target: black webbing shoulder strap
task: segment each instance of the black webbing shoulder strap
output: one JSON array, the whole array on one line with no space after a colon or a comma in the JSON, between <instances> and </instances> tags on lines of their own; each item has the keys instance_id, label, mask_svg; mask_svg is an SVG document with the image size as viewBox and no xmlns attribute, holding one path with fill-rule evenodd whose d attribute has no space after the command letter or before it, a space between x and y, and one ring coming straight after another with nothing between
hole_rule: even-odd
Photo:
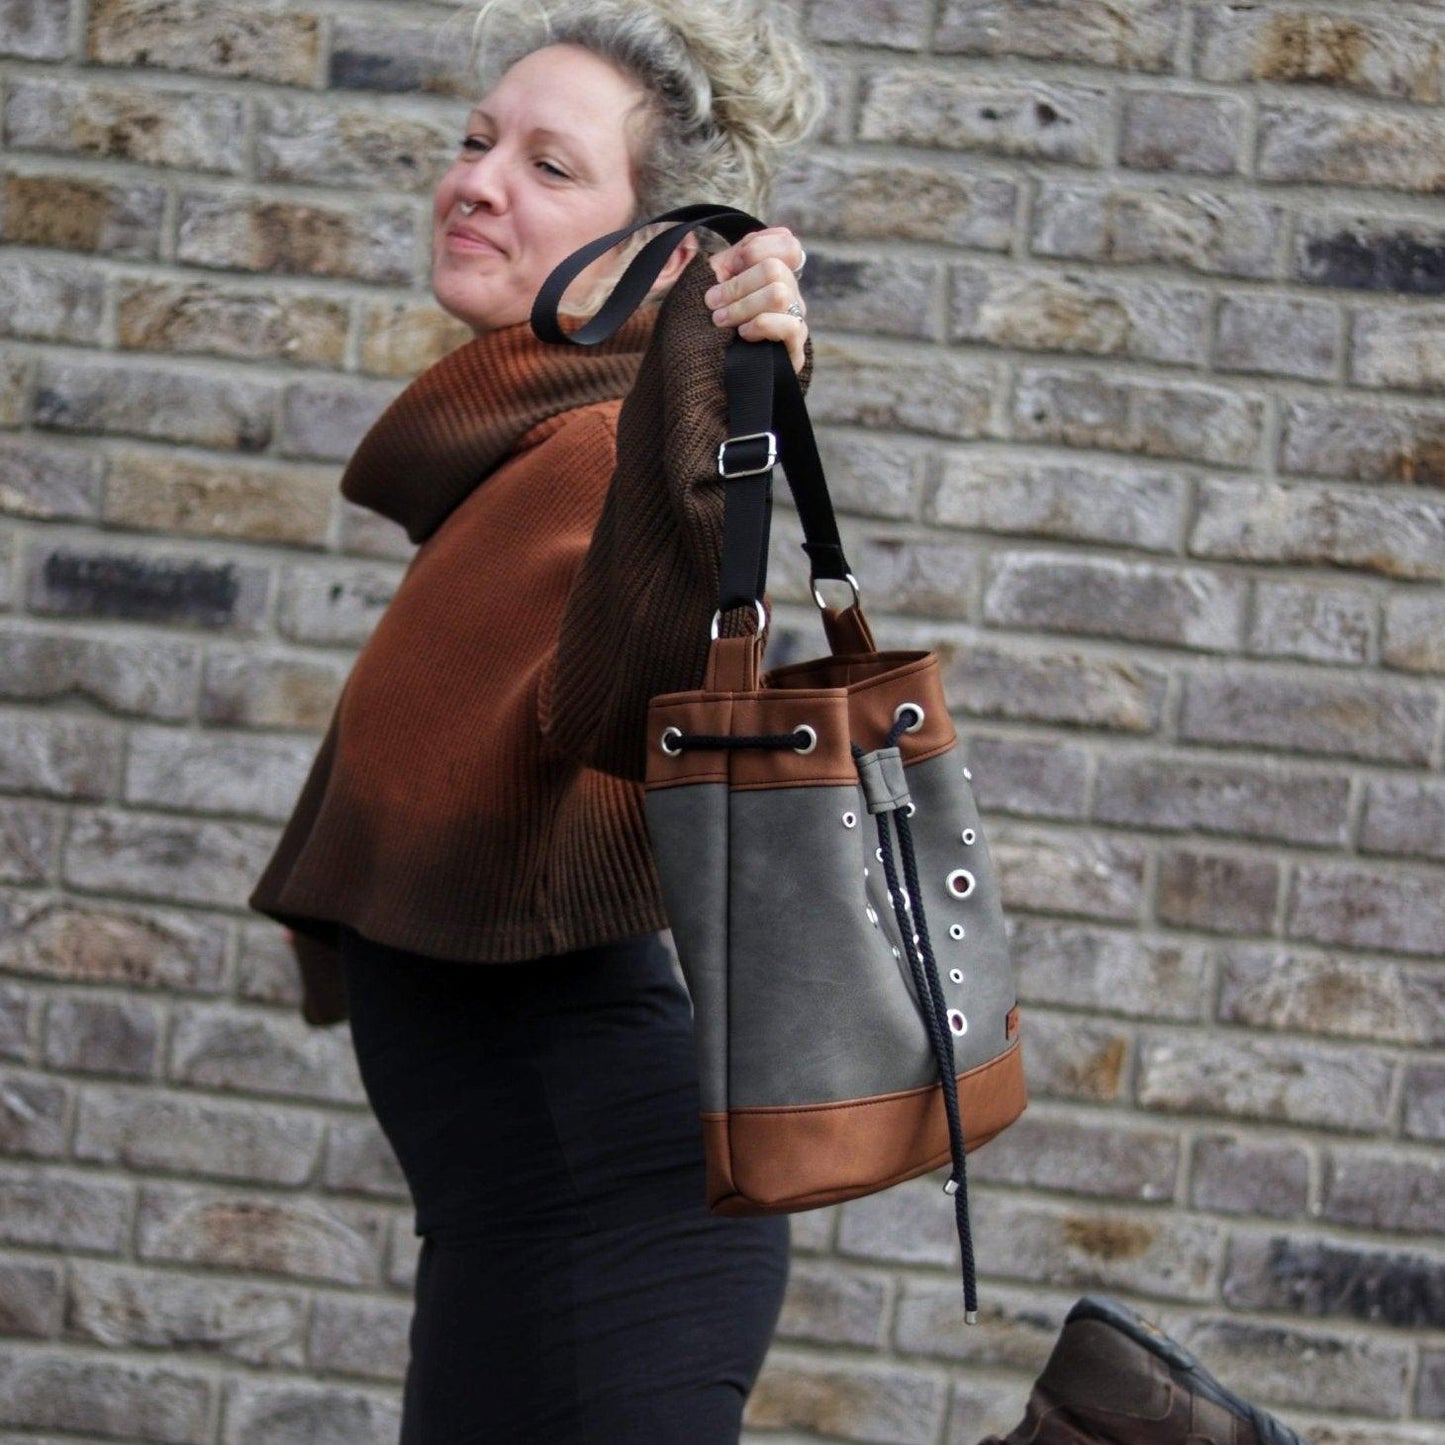
<instances>
[{"instance_id":1,"label":"black webbing shoulder strap","mask_svg":"<svg viewBox=\"0 0 1445 1445\"><path fill-rule=\"evenodd\" d=\"M845 557L804 396L784 345L777 342L747 342L734 334L725 354L724 379L729 409L728 434L718 449L718 471L726 484L718 612L760 604L765 590L774 465L781 462L799 514L813 583L829 578L857 587ZM732 244L764 223L736 208L701 204L683 207L608 234L577 250L551 272L539 292L530 315L533 332L544 342L593 346L612 337L645 299L675 248L692 231L705 225ZM668 227L644 244L595 316L574 332L560 326L559 307L566 289L586 267L643 228L661 224Z\"/></svg>"}]
</instances>

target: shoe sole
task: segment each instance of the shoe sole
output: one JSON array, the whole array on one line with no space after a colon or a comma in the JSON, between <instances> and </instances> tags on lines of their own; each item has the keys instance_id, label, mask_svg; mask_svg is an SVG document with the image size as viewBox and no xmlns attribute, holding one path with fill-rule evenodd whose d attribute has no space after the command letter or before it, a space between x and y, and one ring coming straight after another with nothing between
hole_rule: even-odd
<instances>
[{"instance_id":1,"label":"shoe sole","mask_svg":"<svg viewBox=\"0 0 1445 1445\"><path fill-rule=\"evenodd\" d=\"M1109 1298L1085 1296L1070 1310L1065 1323L1088 1319L1106 1323L1137 1343L1185 1378L1181 1383L1230 1412L1255 1431L1261 1445L1312 1445L1307 1439L1220 1383L1192 1353L1123 1304Z\"/></svg>"}]
</instances>

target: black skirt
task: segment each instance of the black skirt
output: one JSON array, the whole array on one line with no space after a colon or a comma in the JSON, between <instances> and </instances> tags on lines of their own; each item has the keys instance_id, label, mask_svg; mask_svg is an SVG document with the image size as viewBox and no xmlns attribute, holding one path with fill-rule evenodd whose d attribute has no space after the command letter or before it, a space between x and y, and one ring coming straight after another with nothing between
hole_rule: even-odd
<instances>
[{"instance_id":1,"label":"black skirt","mask_svg":"<svg viewBox=\"0 0 1445 1445\"><path fill-rule=\"evenodd\" d=\"M521 964L454 963L379 945L343 927L341 951L351 1028L366 1094L408 1180L421 1239L400 1445L470 1445L474 1442L574 1442L601 1445L732 1445L776 1322L787 1274L787 1219L724 1220L707 1212L690 1007L665 945L655 935Z\"/></svg>"}]
</instances>

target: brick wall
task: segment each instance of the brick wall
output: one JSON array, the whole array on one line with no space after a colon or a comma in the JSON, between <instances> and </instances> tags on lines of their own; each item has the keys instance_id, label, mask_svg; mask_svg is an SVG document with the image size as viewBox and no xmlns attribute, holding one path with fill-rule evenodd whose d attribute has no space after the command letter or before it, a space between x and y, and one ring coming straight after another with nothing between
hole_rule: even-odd
<instances>
[{"instance_id":1,"label":"brick wall","mask_svg":"<svg viewBox=\"0 0 1445 1445\"><path fill-rule=\"evenodd\" d=\"M778 1340L750 1413L755 1438L964 1444L1011 1422L1074 1294L1099 1287L1146 1304L1230 1380L1329 1445L1445 1442L1445 1302L1440 1141L1445 1131L1445 705L1445 5L1439 0L853 0L811 6L836 96L825 141L789 173L778 212L804 235L820 366L813 397L866 595L886 637L940 645L1014 921L1034 1104L1021 1124L974 1158L986 1325L962 1328L948 1211L934 1179L795 1221L796 1271ZM460 336L427 302L426 197L460 119L462 7L359 0L0 0L0 512L0 910L0 1424L5 1442L63 1437L269 1445L395 1440L415 1246L402 1180L366 1108L345 1029L307 1030L280 936L241 906L295 797L350 661L395 588L408 551L397 529L339 499L338 463L402 381ZM782 645L817 645L792 551L776 563Z\"/></svg>"}]
</instances>

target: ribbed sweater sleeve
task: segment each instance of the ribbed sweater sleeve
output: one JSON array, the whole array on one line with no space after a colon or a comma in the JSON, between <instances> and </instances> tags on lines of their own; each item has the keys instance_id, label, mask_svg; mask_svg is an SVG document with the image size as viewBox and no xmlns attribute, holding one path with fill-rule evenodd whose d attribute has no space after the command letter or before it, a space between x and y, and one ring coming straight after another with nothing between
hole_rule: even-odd
<instances>
[{"instance_id":1,"label":"ribbed sweater sleeve","mask_svg":"<svg viewBox=\"0 0 1445 1445\"><path fill-rule=\"evenodd\" d=\"M645 777L647 704L657 694L698 688L704 676L718 591L725 485L716 470L717 447L726 434L727 404L723 381L724 355L732 333L716 327L702 298L715 279L704 257L691 262L661 306L650 344L618 419L615 464L603 509L568 596L558 643L539 693L539 722L548 741L585 765L638 782ZM812 355L801 379L807 385Z\"/></svg>"}]
</instances>

